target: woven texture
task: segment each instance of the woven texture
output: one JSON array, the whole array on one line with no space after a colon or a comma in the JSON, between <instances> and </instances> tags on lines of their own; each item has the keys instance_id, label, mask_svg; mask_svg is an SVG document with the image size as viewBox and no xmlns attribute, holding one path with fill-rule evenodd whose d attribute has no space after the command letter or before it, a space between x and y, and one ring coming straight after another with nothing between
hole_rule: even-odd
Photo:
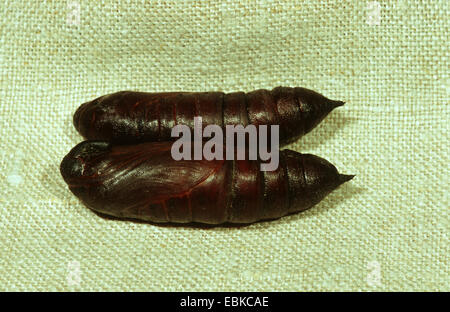
<instances>
[{"instance_id":1,"label":"woven texture","mask_svg":"<svg viewBox=\"0 0 450 312\"><path fill-rule=\"evenodd\" d=\"M3 0L0 6L0 201L0 290L55 290L71 291L106 290L315 291L450 290L449 263L449 114L449 12L448 1L238 1L18 1ZM152 91L248 91L280 85L305 87L348 103L332 112L315 130L288 148L319 155L329 160L343 173L356 174L354 179L337 190L310 211L273 221L237 228L224 227L212 228L172 227L103 219L86 208L71 194L59 173L59 164L64 155L82 139L72 126L72 114L80 104L100 95L121 90Z\"/></svg>"}]
</instances>

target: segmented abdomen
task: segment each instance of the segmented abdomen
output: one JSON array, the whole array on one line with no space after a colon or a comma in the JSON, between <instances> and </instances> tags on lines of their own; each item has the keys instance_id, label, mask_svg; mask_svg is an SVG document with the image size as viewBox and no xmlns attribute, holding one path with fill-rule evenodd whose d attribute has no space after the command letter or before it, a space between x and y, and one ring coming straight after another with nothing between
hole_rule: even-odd
<instances>
[{"instance_id":1,"label":"segmented abdomen","mask_svg":"<svg viewBox=\"0 0 450 312\"><path fill-rule=\"evenodd\" d=\"M74 124L76 128L86 139L101 140L123 143L134 143L150 141L158 141L175 140L171 136L171 131L174 126L180 124L187 125L193 130L195 116L202 117L203 128L209 125L217 125L223 128L227 125L280 125L280 144L285 144L307 133L313 128L335 107L343 104L343 102L330 100L313 91L302 88L277 87L271 91L261 89L248 93L238 92L225 94L221 92L185 92L151 93L124 91L103 96L81 105L74 115Z\"/></svg>"},{"instance_id":2,"label":"segmented abdomen","mask_svg":"<svg viewBox=\"0 0 450 312\"><path fill-rule=\"evenodd\" d=\"M314 205L343 182L347 181L351 176L340 175L334 166L325 160L316 156L285 150L280 152L280 164L275 171L265 172L260 170L260 161L246 160L225 161L221 160L188 160L174 161L170 155L171 143L167 142L120 146L112 145L105 142L93 142L85 141L74 147L61 163L61 172L71 191L93 210L118 217L138 219L155 222L171 222L182 223L195 222L213 224L230 223L249 223L261 220L278 218L287 214L304 210Z\"/></svg>"}]
</instances>

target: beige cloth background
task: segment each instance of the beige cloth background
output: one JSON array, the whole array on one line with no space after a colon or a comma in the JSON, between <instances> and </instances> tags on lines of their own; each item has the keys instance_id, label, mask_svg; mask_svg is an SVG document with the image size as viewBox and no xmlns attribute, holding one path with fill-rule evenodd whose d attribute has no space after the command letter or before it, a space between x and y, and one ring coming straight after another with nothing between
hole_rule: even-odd
<instances>
[{"instance_id":1,"label":"beige cloth background","mask_svg":"<svg viewBox=\"0 0 450 312\"><path fill-rule=\"evenodd\" d=\"M0 290L132 290L317 291L450 290L449 263L449 39L449 9L447 1L221 1L39 1L3 1L0 5L0 134L1 140L0 187ZM290 147L298 151L314 153L332 161L341 172L357 175L355 179L334 192L316 207L304 213L242 228L213 228L167 227L102 219L83 206L70 192L59 174L59 164L63 156L81 139L71 124L72 115L79 104L100 95L124 89L147 91L232 91L274 87L279 85L308 87L332 98L348 101L346 105L333 112L318 128Z\"/></svg>"}]
</instances>

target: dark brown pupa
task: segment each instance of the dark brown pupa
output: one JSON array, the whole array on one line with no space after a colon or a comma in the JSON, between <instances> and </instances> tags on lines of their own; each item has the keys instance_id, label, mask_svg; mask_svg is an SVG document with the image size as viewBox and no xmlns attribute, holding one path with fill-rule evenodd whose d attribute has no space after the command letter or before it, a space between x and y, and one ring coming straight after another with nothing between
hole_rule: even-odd
<instances>
[{"instance_id":1,"label":"dark brown pupa","mask_svg":"<svg viewBox=\"0 0 450 312\"><path fill-rule=\"evenodd\" d=\"M349 180L354 176L339 174L336 168L326 160L310 154L302 154L289 150L280 151L280 163L277 170L269 172L260 171L260 161L256 160L173 160L171 156L171 142L145 143L134 145L115 145L100 141L86 141L75 146L63 160L60 167L61 174L71 190L88 207L98 212L116 217L138 219L153 222L165 222L186 223L193 222L211 224L234 223L252 223L260 220L273 219L310 208L343 183Z\"/></svg>"},{"instance_id":2,"label":"dark brown pupa","mask_svg":"<svg viewBox=\"0 0 450 312\"><path fill-rule=\"evenodd\" d=\"M247 93L241 92L230 93L216 92L182 92L152 93L124 91L102 96L81 105L75 113L73 119L76 130L85 138L91 140L101 140L124 144L147 142L175 140L171 136L171 129L178 124L188 125L193 132L194 117L198 116L202 117L203 127L210 125L217 125L223 128L227 125L279 125L279 138L280 146L291 142L309 132L319 123L336 107L345 104L341 101L333 101L314 91L303 88L277 87L270 91L262 89Z\"/></svg>"}]
</instances>

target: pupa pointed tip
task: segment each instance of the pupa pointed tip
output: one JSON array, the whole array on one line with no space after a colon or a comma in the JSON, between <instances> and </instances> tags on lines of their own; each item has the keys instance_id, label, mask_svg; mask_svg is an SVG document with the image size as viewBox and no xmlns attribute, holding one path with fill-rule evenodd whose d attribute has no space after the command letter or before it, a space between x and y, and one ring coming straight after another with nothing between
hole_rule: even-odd
<instances>
[{"instance_id":1,"label":"pupa pointed tip","mask_svg":"<svg viewBox=\"0 0 450 312\"><path fill-rule=\"evenodd\" d=\"M339 181L341 184L347 182L351 180L355 177L355 175L351 175L339 174Z\"/></svg>"},{"instance_id":2,"label":"pupa pointed tip","mask_svg":"<svg viewBox=\"0 0 450 312\"><path fill-rule=\"evenodd\" d=\"M333 109L344 105L345 103L346 102L342 101L329 100L329 104L332 108Z\"/></svg>"}]
</instances>

